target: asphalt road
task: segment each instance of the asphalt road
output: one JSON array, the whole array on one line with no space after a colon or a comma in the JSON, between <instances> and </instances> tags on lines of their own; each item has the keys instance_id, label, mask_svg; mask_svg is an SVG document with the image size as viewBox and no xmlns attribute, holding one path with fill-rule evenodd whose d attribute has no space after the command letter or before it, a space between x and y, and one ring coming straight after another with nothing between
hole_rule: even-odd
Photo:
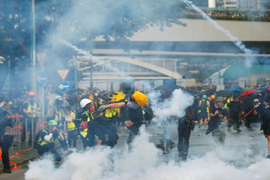
<instances>
[{"instance_id":1,"label":"asphalt road","mask_svg":"<svg viewBox=\"0 0 270 180\"><path fill-rule=\"evenodd\" d=\"M241 133L237 133L232 128L230 132L226 131L226 147L232 148L236 148L249 149L249 156L257 156L258 154L262 154L266 156L267 148L267 142L263 135L259 130L261 124L256 124L253 131L249 131L243 126L241 127L242 131ZM190 140L190 145L189 154L188 158L197 158L202 156L206 153L215 149L214 141L211 134L209 135L205 135L205 129L199 129L197 125L192 133ZM11 174L0 174L0 180L24 180L24 174L28 169L27 163L21 169L13 170ZM177 144L177 126L173 125L170 131L168 138L173 140ZM177 148L174 148L169 155L164 155L164 159L171 160L177 158L178 153L177 152ZM126 136L121 136L116 147L117 148L125 148ZM153 135L150 139L151 142L158 144L160 139L165 137L161 135ZM162 135L163 130L161 128L154 131ZM237 157L232 157L232 161L236 160L237 162Z\"/></svg>"}]
</instances>

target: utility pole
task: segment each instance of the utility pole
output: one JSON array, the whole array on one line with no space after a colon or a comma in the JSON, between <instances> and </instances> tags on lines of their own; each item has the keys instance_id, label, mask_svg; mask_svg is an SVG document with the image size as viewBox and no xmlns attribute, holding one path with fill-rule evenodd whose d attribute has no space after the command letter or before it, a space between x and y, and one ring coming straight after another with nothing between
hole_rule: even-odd
<instances>
[{"instance_id":1,"label":"utility pole","mask_svg":"<svg viewBox=\"0 0 270 180\"><path fill-rule=\"evenodd\" d=\"M35 33L35 0L32 0L32 89L35 93L36 95L37 91L36 76L36 43L35 38L36 40Z\"/></svg>"}]
</instances>

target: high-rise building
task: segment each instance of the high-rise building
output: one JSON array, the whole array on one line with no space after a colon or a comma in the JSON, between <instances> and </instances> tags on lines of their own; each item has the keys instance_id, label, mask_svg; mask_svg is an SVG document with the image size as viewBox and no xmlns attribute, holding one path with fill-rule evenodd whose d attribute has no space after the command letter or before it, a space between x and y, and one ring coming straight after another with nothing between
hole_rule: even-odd
<instances>
[{"instance_id":1,"label":"high-rise building","mask_svg":"<svg viewBox=\"0 0 270 180\"><path fill-rule=\"evenodd\" d=\"M269 8L270 8L270 0L223 0L224 3L224 8L235 8L252 9ZM218 0L221 1L222 1L222 0Z\"/></svg>"},{"instance_id":2,"label":"high-rise building","mask_svg":"<svg viewBox=\"0 0 270 180\"><path fill-rule=\"evenodd\" d=\"M250 9L258 9L259 7L259 3L260 5L259 1L261 0L238 0L239 2L239 6L238 6L239 8Z\"/></svg>"},{"instance_id":3,"label":"high-rise building","mask_svg":"<svg viewBox=\"0 0 270 180\"><path fill-rule=\"evenodd\" d=\"M208 7L211 8L216 8L216 0L208 0Z\"/></svg>"},{"instance_id":4,"label":"high-rise building","mask_svg":"<svg viewBox=\"0 0 270 180\"><path fill-rule=\"evenodd\" d=\"M258 0L258 8L270 8L270 0Z\"/></svg>"},{"instance_id":5,"label":"high-rise building","mask_svg":"<svg viewBox=\"0 0 270 180\"><path fill-rule=\"evenodd\" d=\"M238 8L239 6L239 2L238 1L240 0L224 0L224 8Z\"/></svg>"}]
</instances>

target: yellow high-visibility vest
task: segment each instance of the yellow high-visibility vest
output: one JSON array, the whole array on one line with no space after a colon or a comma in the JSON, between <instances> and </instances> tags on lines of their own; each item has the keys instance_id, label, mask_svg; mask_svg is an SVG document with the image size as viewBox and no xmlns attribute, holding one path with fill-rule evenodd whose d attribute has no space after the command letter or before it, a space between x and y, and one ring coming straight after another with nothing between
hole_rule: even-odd
<instances>
[{"instance_id":1,"label":"yellow high-visibility vest","mask_svg":"<svg viewBox=\"0 0 270 180\"><path fill-rule=\"evenodd\" d=\"M75 124L73 121L71 122L69 122L67 123L68 131L72 131L76 129ZM74 116L74 120L76 117L76 116L74 112L70 112L72 113L66 117L69 118L70 118L71 114L75 115Z\"/></svg>"},{"instance_id":2,"label":"yellow high-visibility vest","mask_svg":"<svg viewBox=\"0 0 270 180\"><path fill-rule=\"evenodd\" d=\"M46 141L41 138L41 136L42 132L45 132L47 136L48 134L49 136L49 132L45 130L44 129L40 134L39 141L38 139L38 144L41 146L46 145L46 144L54 142L54 137L52 136L50 140L51 141Z\"/></svg>"},{"instance_id":3,"label":"yellow high-visibility vest","mask_svg":"<svg viewBox=\"0 0 270 180\"><path fill-rule=\"evenodd\" d=\"M107 109L105 112L105 117L110 118L112 118L112 114L111 109Z\"/></svg>"},{"instance_id":4,"label":"yellow high-visibility vest","mask_svg":"<svg viewBox=\"0 0 270 180\"><path fill-rule=\"evenodd\" d=\"M34 113L32 114L27 114L28 117L36 117L37 113L37 109L36 111L37 106L35 102L32 106L31 104L28 100L27 104L28 103L27 111L32 112Z\"/></svg>"},{"instance_id":5,"label":"yellow high-visibility vest","mask_svg":"<svg viewBox=\"0 0 270 180\"><path fill-rule=\"evenodd\" d=\"M91 117L91 118L90 119L89 113L87 113L86 111L81 114L83 115L84 113L87 117L87 121L88 123L91 119L92 118L93 120L94 118L94 117L92 113L90 113Z\"/></svg>"},{"instance_id":6,"label":"yellow high-visibility vest","mask_svg":"<svg viewBox=\"0 0 270 180\"><path fill-rule=\"evenodd\" d=\"M84 137L85 139L87 135L87 132L88 128L85 129L79 133Z\"/></svg>"},{"instance_id":7,"label":"yellow high-visibility vest","mask_svg":"<svg viewBox=\"0 0 270 180\"><path fill-rule=\"evenodd\" d=\"M59 122L60 120L59 127L63 126L62 121L62 113L60 109L59 114L56 107L54 107L55 111L57 114L55 117L55 120Z\"/></svg>"}]
</instances>

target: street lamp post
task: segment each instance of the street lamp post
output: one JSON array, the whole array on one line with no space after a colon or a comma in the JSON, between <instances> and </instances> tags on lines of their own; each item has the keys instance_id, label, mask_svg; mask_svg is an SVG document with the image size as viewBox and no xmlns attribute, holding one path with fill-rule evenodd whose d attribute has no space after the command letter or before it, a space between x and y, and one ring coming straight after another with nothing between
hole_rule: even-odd
<instances>
[{"instance_id":1,"label":"street lamp post","mask_svg":"<svg viewBox=\"0 0 270 180\"><path fill-rule=\"evenodd\" d=\"M90 89L92 92L93 88L93 68L92 55L93 57L92 53L93 49L92 51L93 47L92 44L93 44L91 39L90 52L91 56L90 57Z\"/></svg>"}]
</instances>

